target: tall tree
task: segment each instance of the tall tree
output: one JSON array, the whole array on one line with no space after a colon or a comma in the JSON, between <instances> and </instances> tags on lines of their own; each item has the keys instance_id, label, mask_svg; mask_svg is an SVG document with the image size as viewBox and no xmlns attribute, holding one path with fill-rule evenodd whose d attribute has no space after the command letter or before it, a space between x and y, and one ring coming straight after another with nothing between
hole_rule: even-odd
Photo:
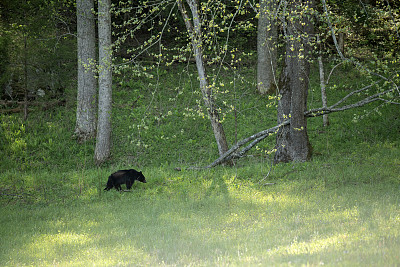
<instances>
[{"instance_id":1,"label":"tall tree","mask_svg":"<svg viewBox=\"0 0 400 267\"><path fill-rule=\"evenodd\" d=\"M313 26L310 20L312 5L312 0L290 0L288 3L288 19L284 23L284 29L286 41L286 51L284 67L280 80L279 88L280 98L278 105L278 125L290 117L290 124L281 127L277 134L276 144L275 163L295 161L307 161L311 156L311 146L307 132L307 120L305 113L307 105L308 85L309 81L310 63L308 58L310 50L310 36L313 31Z\"/></svg>"},{"instance_id":2,"label":"tall tree","mask_svg":"<svg viewBox=\"0 0 400 267\"><path fill-rule=\"evenodd\" d=\"M191 18L190 18L182 0L178 0L177 3L185 22L186 28L189 34L196 63L198 74L200 81L200 87L205 104L217 144L218 146L219 154L222 155L228 150L228 146L224 130L220 120L218 111L214 101L212 88L209 84L203 60L203 48L201 26L201 19L198 11L197 0L186 0L191 12Z\"/></svg>"},{"instance_id":3,"label":"tall tree","mask_svg":"<svg viewBox=\"0 0 400 267\"><path fill-rule=\"evenodd\" d=\"M93 13L94 7L93 0L77 0L77 39L78 61L78 84L77 103L76 120L75 135L79 141L84 141L92 138L95 136L96 128L96 91L97 88L94 70L96 53L95 42L95 22Z\"/></svg>"},{"instance_id":4,"label":"tall tree","mask_svg":"<svg viewBox=\"0 0 400 267\"><path fill-rule=\"evenodd\" d=\"M276 93L276 84L277 56L277 49L276 45L277 39L277 28L275 14L277 5L275 0L260 0L260 2L257 35L257 56L258 60L257 65L257 89L260 94L272 94Z\"/></svg>"},{"instance_id":5,"label":"tall tree","mask_svg":"<svg viewBox=\"0 0 400 267\"><path fill-rule=\"evenodd\" d=\"M111 28L111 16L110 12L111 6L111 0L98 0L98 28L99 50L99 93L98 116L98 121L95 152L94 159L99 164L106 160L110 156L111 140L111 121L112 99L112 51Z\"/></svg>"}]
</instances>

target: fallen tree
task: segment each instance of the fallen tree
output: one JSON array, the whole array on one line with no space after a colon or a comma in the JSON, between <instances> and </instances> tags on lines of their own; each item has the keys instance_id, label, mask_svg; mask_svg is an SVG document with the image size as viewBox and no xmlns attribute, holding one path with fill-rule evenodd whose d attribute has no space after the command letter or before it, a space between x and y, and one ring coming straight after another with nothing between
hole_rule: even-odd
<instances>
[{"instance_id":1,"label":"fallen tree","mask_svg":"<svg viewBox=\"0 0 400 267\"><path fill-rule=\"evenodd\" d=\"M328 107L324 108L325 107L314 109L309 110L304 113L304 117L316 117L324 115L331 113L338 112L360 107L376 101L382 101L388 103L400 105L400 103L394 102L383 98L383 96L399 90L397 86L393 86L393 88L380 92L364 98L351 104L341 105L352 96L359 94L369 89L381 81L378 81L373 83L358 90L351 92L334 104ZM225 153L213 162L207 166L202 168L211 168L230 161L234 159L238 159L244 156L250 149L263 140L268 137L278 132L279 128L290 124L290 118L277 125L268 129L259 132L238 142L234 145ZM246 146L244 145L249 144ZM238 149L243 148L240 150Z\"/></svg>"}]
</instances>

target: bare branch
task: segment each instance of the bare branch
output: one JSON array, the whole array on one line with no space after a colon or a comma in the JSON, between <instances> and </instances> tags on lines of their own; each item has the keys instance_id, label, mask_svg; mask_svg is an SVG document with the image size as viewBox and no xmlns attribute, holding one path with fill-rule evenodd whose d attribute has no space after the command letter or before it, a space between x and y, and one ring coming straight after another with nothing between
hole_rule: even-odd
<instances>
[{"instance_id":1,"label":"bare branch","mask_svg":"<svg viewBox=\"0 0 400 267\"><path fill-rule=\"evenodd\" d=\"M350 97L361 92L366 90L370 88L379 82L374 82L374 83L364 87L358 90L354 91L353 91L340 100L336 103L330 107L331 109L341 104L345 101Z\"/></svg>"},{"instance_id":2,"label":"bare branch","mask_svg":"<svg viewBox=\"0 0 400 267\"><path fill-rule=\"evenodd\" d=\"M394 102L386 99L380 98L376 99L384 102L390 104L400 105L400 103L398 102Z\"/></svg>"},{"instance_id":3,"label":"bare branch","mask_svg":"<svg viewBox=\"0 0 400 267\"><path fill-rule=\"evenodd\" d=\"M389 93L394 91L393 87L392 89L377 93L355 103L340 107L341 108L335 108L336 105L337 107L337 103L328 108L321 108L313 109L308 111L303 114L307 117L312 117L321 116L321 115L340 111L344 111L346 110L355 108L360 107L375 101L381 100L383 99L379 96L385 95ZM357 90L360 91L366 88L361 88L363 89ZM343 99L338 102L342 102Z\"/></svg>"},{"instance_id":4,"label":"bare branch","mask_svg":"<svg viewBox=\"0 0 400 267\"><path fill-rule=\"evenodd\" d=\"M330 72L326 81L326 85L330 84L329 83L330 78L332 74L335 69L335 68L344 63L344 61L343 61L339 63L332 68Z\"/></svg>"}]
</instances>

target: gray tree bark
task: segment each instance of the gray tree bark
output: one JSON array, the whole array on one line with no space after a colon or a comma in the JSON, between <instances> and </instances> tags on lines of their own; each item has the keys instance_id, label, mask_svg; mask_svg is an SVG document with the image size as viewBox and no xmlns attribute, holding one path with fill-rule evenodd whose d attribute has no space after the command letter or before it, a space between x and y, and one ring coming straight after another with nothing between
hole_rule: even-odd
<instances>
[{"instance_id":1,"label":"gray tree bark","mask_svg":"<svg viewBox=\"0 0 400 267\"><path fill-rule=\"evenodd\" d=\"M290 124L281 127L277 134L276 144L275 163L296 161L301 162L308 160L311 156L311 146L307 132L307 120L304 114L306 110L310 67L308 56L310 50L309 39L313 29L311 22L308 18L304 10L310 10L312 4L310 0L292 0L288 2L289 13L288 15L289 19L284 24L286 36L286 52L284 69L281 75L279 87L280 91L280 99L278 103L278 125L290 118Z\"/></svg>"},{"instance_id":2,"label":"gray tree bark","mask_svg":"<svg viewBox=\"0 0 400 267\"><path fill-rule=\"evenodd\" d=\"M327 103L326 86L324 70L322 58L321 54L318 58L319 65L320 81L321 92L322 106L323 108L327 108ZM324 127L327 127L329 125L329 121L328 114L324 114L326 115L323 115L323 123Z\"/></svg>"},{"instance_id":3,"label":"gray tree bark","mask_svg":"<svg viewBox=\"0 0 400 267\"><path fill-rule=\"evenodd\" d=\"M98 5L98 26L99 48L99 93L98 116L98 121L95 152L94 158L97 164L104 162L110 155L111 145L111 122L112 100L112 52L111 29L111 17L110 12L111 4L111 0L99 0Z\"/></svg>"},{"instance_id":4,"label":"gray tree bark","mask_svg":"<svg viewBox=\"0 0 400 267\"><path fill-rule=\"evenodd\" d=\"M276 8L276 1L272 0L260 0L260 2L257 35L257 56L258 60L257 65L257 89L260 94L275 94L277 86L276 78L277 62L277 49L276 45L277 39L277 29L275 16Z\"/></svg>"},{"instance_id":5,"label":"gray tree bark","mask_svg":"<svg viewBox=\"0 0 400 267\"><path fill-rule=\"evenodd\" d=\"M205 105L207 108L208 114L217 144L220 156L224 154L228 150L228 146L225 133L222 125L219 118L219 114L216 107L212 93L212 89L209 85L207 77L203 60L202 45L201 24L200 17L199 17L197 4L195 0L186 0L186 1L190 8L192 14L192 18L189 17L184 5L181 0L178 0L178 6L184 18L185 24L190 36L194 55L196 63L198 74L200 81L200 87ZM191 20L193 23L192 25Z\"/></svg>"},{"instance_id":6,"label":"gray tree bark","mask_svg":"<svg viewBox=\"0 0 400 267\"><path fill-rule=\"evenodd\" d=\"M96 95L97 85L94 70L96 54L95 41L95 22L93 12L94 7L93 0L77 0L77 39L78 61L78 85L76 118L75 135L79 141L84 141L92 138L95 136L96 128Z\"/></svg>"}]
</instances>

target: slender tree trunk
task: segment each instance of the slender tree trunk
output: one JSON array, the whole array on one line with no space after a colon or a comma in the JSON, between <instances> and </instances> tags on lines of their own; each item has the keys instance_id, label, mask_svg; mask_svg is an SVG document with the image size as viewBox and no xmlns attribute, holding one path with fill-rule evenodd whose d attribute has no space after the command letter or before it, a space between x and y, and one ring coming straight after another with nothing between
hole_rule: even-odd
<instances>
[{"instance_id":1,"label":"slender tree trunk","mask_svg":"<svg viewBox=\"0 0 400 267\"><path fill-rule=\"evenodd\" d=\"M201 33L201 25L197 4L195 0L186 0L191 10L192 15L192 19L190 19L182 1L178 0L178 5L181 12L184 18L186 27L190 35L193 51L195 58L198 73L200 81L200 87L205 105L207 108L208 114L217 144L220 155L223 155L228 150L228 146L226 138L223 127L219 119L219 114L215 105L211 87L209 86L203 60L202 46ZM191 21L193 21L193 26L191 22Z\"/></svg>"},{"instance_id":2,"label":"slender tree trunk","mask_svg":"<svg viewBox=\"0 0 400 267\"><path fill-rule=\"evenodd\" d=\"M97 164L104 162L110 155L111 141L111 122L112 100L112 52L111 29L111 17L110 12L111 4L111 0L99 0L98 5L98 17L99 51L99 93L98 116L98 122L96 142L95 153L94 157Z\"/></svg>"},{"instance_id":3,"label":"slender tree trunk","mask_svg":"<svg viewBox=\"0 0 400 267\"><path fill-rule=\"evenodd\" d=\"M25 31L24 36L24 109L23 107L24 113L24 120L27 120L28 116L28 81L27 56L28 58L27 51L27 34Z\"/></svg>"},{"instance_id":4,"label":"slender tree trunk","mask_svg":"<svg viewBox=\"0 0 400 267\"><path fill-rule=\"evenodd\" d=\"M324 70L322 58L322 56L319 56L318 59L319 64L320 82L321 91L322 105L323 108L327 108L327 103L326 86ZM323 123L324 127L327 127L329 124L329 119L327 114L323 115Z\"/></svg>"},{"instance_id":5,"label":"slender tree trunk","mask_svg":"<svg viewBox=\"0 0 400 267\"><path fill-rule=\"evenodd\" d=\"M258 20L257 39L257 56L258 60L257 65L257 89L260 94L272 94L276 93L276 84L277 54L276 44L277 40L277 31L275 15L274 15L276 8L276 1L272 0L260 0L259 16Z\"/></svg>"},{"instance_id":6,"label":"slender tree trunk","mask_svg":"<svg viewBox=\"0 0 400 267\"><path fill-rule=\"evenodd\" d=\"M96 91L97 90L96 79L94 73L96 53L95 42L95 22L93 12L94 7L93 0L77 0L77 28L78 68L78 82L77 103L76 120L75 135L79 141L84 141L92 138L95 136L96 128Z\"/></svg>"},{"instance_id":7,"label":"slender tree trunk","mask_svg":"<svg viewBox=\"0 0 400 267\"><path fill-rule=\"evenodd\" d=\"M281 75L279 90L281 96L278 105L278 124L290 118L290 124L284 126L279 129L277 136L275 159L275 163L297 161L301 162L308 160L311 156L311 147L307 132L307 120L304 114L306 110L306 105L308 90L310 64L308 60L308 55L310 50L309 41L310 34L312 33L312 25L303 10L310 10L311 1L305 0L290 0L288 6L290 10L289 17L285 24L286 40L286 53L284 70Z\"/></svg>"}]
</instances>

